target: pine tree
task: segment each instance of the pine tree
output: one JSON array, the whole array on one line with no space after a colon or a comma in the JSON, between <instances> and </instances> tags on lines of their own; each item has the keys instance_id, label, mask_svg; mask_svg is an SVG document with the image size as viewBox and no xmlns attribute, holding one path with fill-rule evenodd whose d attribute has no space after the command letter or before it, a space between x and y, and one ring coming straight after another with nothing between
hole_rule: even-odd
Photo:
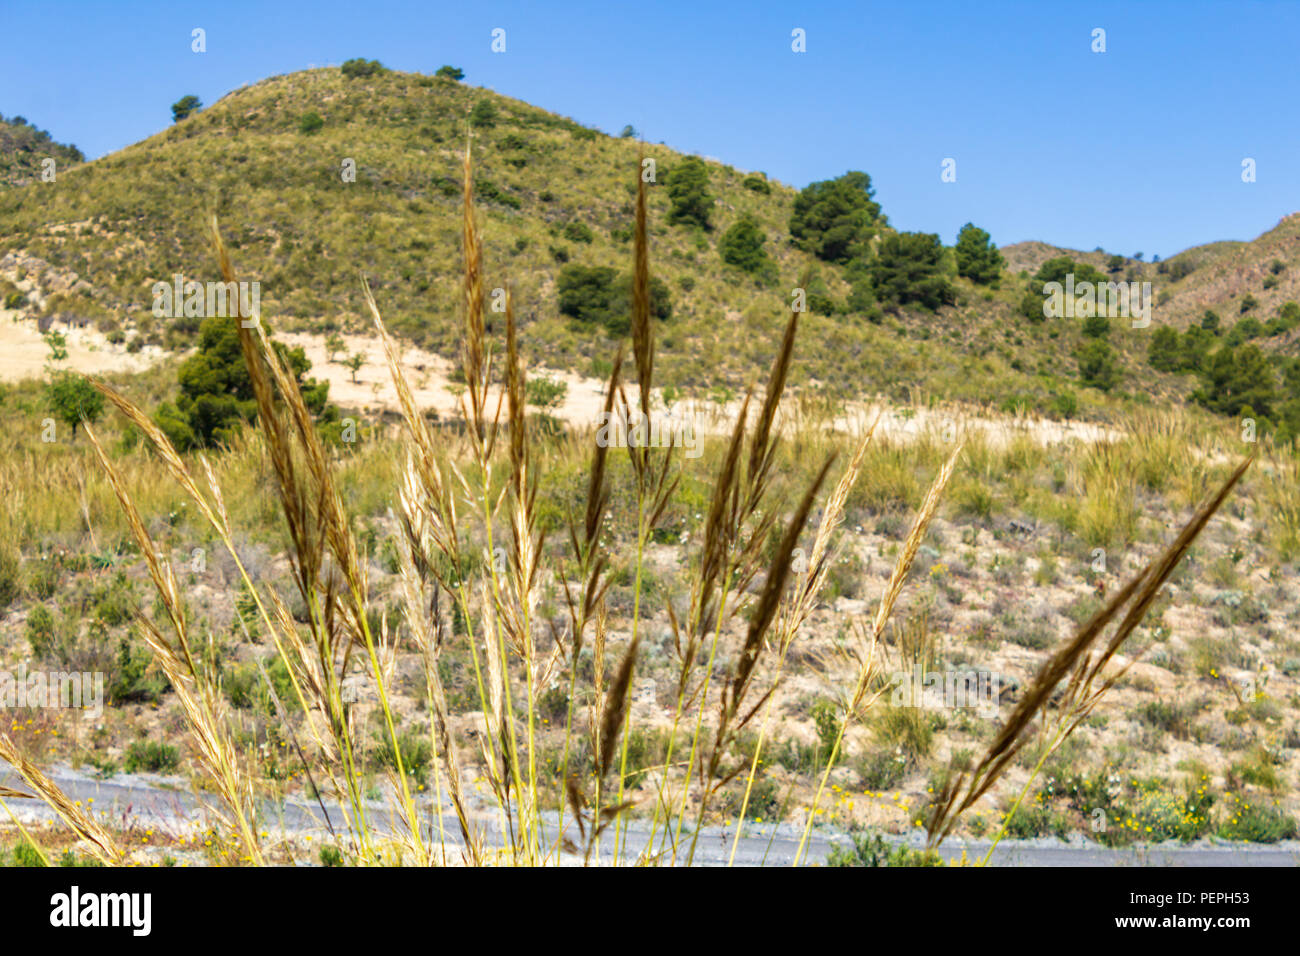
<instances>
[{"instance_id":1,"label":"pine tree","mask_svg":"<svg viewBox=\"0 0 1300 956\"><path fill-rule=\"evenodd\" d=\"M698 157L687 157L667 174L667 186L670 198L669 222L675 224L694 224L706 230L712 229L713 197L708 193L709 175L707 165Z\"/></svg>"},{"instance_id":2,"label":"pine tree","mask_svg":"<svg viewBox=\"0 0 1300 956\"><path fill-rule=\"evenodd\" d=\"M988 232L968 222L959 233L955 249L955 255L958 274L969 279L978 284L996 287L1001 276L1005 261L992 241Z\"/></svg>"}]
</instances>

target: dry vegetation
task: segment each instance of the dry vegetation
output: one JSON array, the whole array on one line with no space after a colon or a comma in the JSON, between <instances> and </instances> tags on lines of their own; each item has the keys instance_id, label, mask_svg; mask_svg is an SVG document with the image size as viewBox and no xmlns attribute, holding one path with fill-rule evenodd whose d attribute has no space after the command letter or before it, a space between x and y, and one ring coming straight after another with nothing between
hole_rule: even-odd
<instances>
[{"instance_id":1,"label":"dry vegetation","mask_svg":"<svg viewBox=\"0 0 1300 956\"><path fill-rule=\"evenodd\" d=\"M1300 645L1290 636L1300 605L1286 580L1300 545L1295 462L1182 415L1132 417L1118 441L1046 446L1027 433L997 446L978 434L927 434L907 444L835 431L784 404L802 315L792 311L764 386L748 390L729 435L709 439L697 461L670 447L607 448L590 429L561 429L525 411L526 372L512 300L493 339L486 322L482 256L468 151L463 165L462 420L433 426L413 400L375 296L364 293L402 408L399 437L372 431L359 449L327 446L261 326L240 330L240 345L257 393L258 426L218 453L180 456L145 413L157 376L96 383L129 424L86 427L90 448L23 441L0 465L0 565L26 592L2 625L7 661L42 643L50 659L109 669L116 700L93 730L75 714L38 712L0 732L0 753L98 861L114 863L144 854L65 797L38 765L63 760L172 770L182 745L187 769L223 810L198 859L259 864L303 856L304 847L267 836L260 798L298 792L318 801L332 838L322 861L422 864L693 861L702 827L720 821L790 820L805 843L822 822L926 831L931 849L951 834L1026 836L1080 829L1097 807L1117 818L1106 842L1169 838L1277 839L1293 834ZM651 415L655 361L645 184L635 204L631 354L613 358L604 410ZM954 708L898 705L893 675L974 668L1002 675L1005 696L997 721ZM395 810L380 822L370 795L386 780ZM33 638L36 609L63 603L62 612ZM224 278L237 278L214 222L213 239ZM627 848L631 820L649 836L641 850ZM155 595L148 609L135 588L144 577Z\"/></svg>"}]
</instances>

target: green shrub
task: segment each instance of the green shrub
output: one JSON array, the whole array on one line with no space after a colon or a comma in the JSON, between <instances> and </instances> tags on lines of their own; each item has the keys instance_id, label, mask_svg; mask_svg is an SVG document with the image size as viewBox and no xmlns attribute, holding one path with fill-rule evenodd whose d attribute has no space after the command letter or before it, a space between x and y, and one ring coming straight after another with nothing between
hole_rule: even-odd
<instances>
[{"instance_id":1,"label":"green shrub","mask_svg":"<svg viewBox=\"0 0 1300 956\"><path fill-rule=\"evenodd\" d=\"M811 709L811 713L820 743L819 762L823 764L831 758L832 750L839 735L841 721L838 707L830 700L823 699L815 702Z\"/></svg>"},{"instance_id":2,"label":"green shrub","mask_svg":"<svg viewBox=\"0 0 1300 956\"><path fill-rule=\"evenodd\" d=\"M34 656L38 659L47 659L51 654L54 640L55 628L54 616L44 604L37 604L32 609L28 616L24 632L26 638Z\"/></svg>"},{"instance_id":3,"label":"green shrub","mask_svg":"<svg viewBox=\"0 0 1300 956\"><path fill-rule=\"evenodd\" d=\"M1079 356L1078 361L1080 380L1084 386L1096 388L1102 391L1109 391L1119 382L1119 373L1112 350L1106 342L1099 340L1093 340L1084 347Z\"/></svg>"},{"instance_id":4,"label":"green shrub","mask_svg":"<svg viewBox=\"0 0 1300 956\"><path fill-rule=\"evenodd\" d=\"M136 602L132 585L123 571L118 571L109 585L96 587L91 595L95 617L109 627L116 627L128 621L135 610Z\"/></svg>"},{"instance_id":5,"label":"green shrub","mask_svg":"<svg viewBox=\"0 0 1300 956\"><path fill-rule=\"evenodd\" d=\"M344 76L353 79L373 76L386 71L380 62L376 60L367 60L363 58L353 58L344 62L341 66L341 71Z\"/></svg>"},{"instance_id":6,"label":"green shrub","mask_svg":"<svg viewBox=\"0 0 1300 956\"><path fill-rule=\"evenodd\" d=\"M319 856L322 865L326 867L339 867L343 866L343 855L338 847L330 845L320 847Z\"/></svg>"},{"instance_id":7,"label":"green shrub","mask_svg":"<svg viewBox=\"0 0 1300 956\"><path fill-rule=\"evenodd\" d=\"M14 847L13 858L14 867L33 868L46 867L45 863L36 847L24 839Z\"/></svg>"},{"instance_id":8,"label":"green shrub","mask_svg":"<svg viewBox=\"0 0 1300 956\"><path fill-rule=\"evenodd\" d=\"M1193 399L1216 413L1236 416L1248 407L1257 415L1269 418L1273 417L1278 398L1276 375L1266 355L1256 345L1245 345L1235 349L1225 345L1204 359L1199 370L1203 385L1193 393Z\"/></svg>"},{"instance_id":9,"label":"green shrub","mask_svg":"<svg viewBox=\"0 0 1300 956\"><path fill-rule=\"evenodd\" d=\"M775 781L760 772L754 779L747 803L745 803L745 789L747 781L747 773L740 774L738 783L723 791L717 805L718 810L725 818L733 818L739 815L743 803L746 819L755 822L778 822L786 815L780 786Z\"/></svg>"},{"instance_id":10,"label":"green shrub","mask_svg":"<svg viewBox=\"0 0 1300 956\"><path fill-rule=\"evenodd\" d=\"M478 101L470 111L469 120L471 126L484 129L494 127L498 118L498 113L491 101L483 99Z\"/></svg>"},{"instance_id":11,"label":"green shrub","mask_svg":"<svg viewBox=\"0 0 1300 956\"><path fill-rule=\"evenodd\" d=\"M916 758L927 756L931 750L935 728L930 716L921 707L885 705L881 707L874 721L874 728L877 738L883 746L897 749L909 757Z\"/></svg>"},{"instance_id":12,"label":"green shrub","mask_svg":"<svg viewBox=\"0 0 1300 956\"><path fill-rule=\"evenodd\" d=\"M151 666L153 662L152 652L137 641L123 634L119 639L116 666L110 674L105 690L107 699L114 704L127 703L157 703L170 686L166 676Z\"/></svg>"},{"instance_id":13,"label":"green shrub","mask_svg":"<svg viewBox=\"0 0 1300 956\"><path fill-rule=\"evenodd\" d=\"M323 118L317 113L313 111L305 114L301 117L299 128L301 133L310 135L316 132L322 128L324 124Z\"/></svg>"},{"instance_id":14,"label":"green shrub","mask_svg":"<svg viewBox=\"0 0 1300 956\"><path fill-rule=\"evenodd\" d=\"M17 548L4 541L0 546L0 612L4 611L18 596L21 591L21 573L22 567L21 556Z\"/></svg>"},{"instance_id":15,"label":"green shrub","mask_svg":"<svg viewBox=\"0 0 1300 956\"><path fill-rule=\"evenodd\" d=\"M1257 801L1250 801L1240 796L1234 795L1229 798L1226 814L1217 831L1218 836L1224 839L1264 843L1273 843L1294 837L1297 832L1296 820L1276 805L1266 805Z\"/></svg>"},{"instance_id":16,"label":"green shrub","mask_svg":"<svg viewBox=\"0 0 1300 956\"><path fill-rule=\"evenodd\" d=\"M1109 334L1110 328L1109 317L1099 313L1085 317L1081 329L1084 336L1089 338L1098 339L1104 338Z\"/></svg>"},{"instance_id":17,"label":"green shrub","mask_svg":"<svg viewBox=\"0 0 1300 956\"><path fill-rule=\"evenodd\" d=\"M707 165L697 157L686 157L675 167L664 174L670 199L668 221L673 224L689 224L708 230L712 228L712 211L714 200L708 191L709 173Z\"/></svg>"},{"instance_id":18,"label":"green shrub","mask_svg":"<svg viewBox=\"0 0 1300 956\"><path fill-rule=\"evenodd\" d=\"M516 197L502 190L492 182L487 180L476 180L474 187L476 197L486 202L491 202L506 206L513 209L518 209L522 208L522 202Z\"/></svg>"},{"instance_id":19,"label":"green shrub","mask_svg":"<svg viewBox=\"0 0 1300 956\"><path fill-rule=\"evenodd\" d=\"M1034 650L1044 650L1054 645L1058 639L1053 627L1047 621L1035 621L1011 628L1006 636L1008 641L1019 646Z\"/></svg>"},{"instance_id":20,"label":"green shrub","mask_svg":"<svg viewBox=\"0 0 1300 956\"><path fill-rule=\"evenodd\" d=\"M547 411L561 404L567 394L567 383L562 380L547 378L532 377L527 379L525 386L525 404Z\"/></svg>"},{"instance_id":21,"label":"green shrub","mask_svg":"<svg viewBox=\"0 0 1300 956\"><path fill-rule=\"evenodd\" d=\"M154 421L182 451L229 441L245 423L255 421L258 406L239 342L237 319L214 316L203 319L199 329L198 351L185 360L178 369L179 396L175 404L163 403L155 412ZM277 341L274 346L289 371L298 379L307 408L318 417L325 411L329 383L304 378L311 365L301 347L290 348Z\"/></svg>"},{"instance_id":22,"label":"green shrub","mask_svg":"<svg viewBox=\"0 0 1300 956\"><path fill-rule=\"evenodd\" d=\"M825 863L829 867L938 867L946 865L941 856L935 851L914 850L902 844L893 845L878 833L857 832L850 834L851 848L833 846Z\"/></svg>"},{"instance_id":23,"label":"green shrub","mask_svg":"<svg viewBox=\"0 0 1300 956\"><path fill-rule=\"evenodd\" d=\"M565 225L562 231L563 237L571 241L580 242L589 244L594 240L594 235L589 226L579 221L571 221Z\"/></svg>"},{"instance_id":24,"label":"green shrub","mask_svg":"<svg viewBox=\"0 0 1300 956\"><path fill-rule=\"evenodd\" d=\"M422 781L427 777L433 757L432 746L427 734L418 731L408 730L398 734L397 740L400 751L402 766L408 776L417 781ZM378 732L377 741L379 745L378 756L381 765L397 770L397 761L392 736L386 731Z\"/></svg>"},{"instance_id":25,"label":"green shrub","mask_svg":"<svg viewBox=\"0 0 1300 956\"><path fill-rule=\"evenodd\" d=\"M627 744L627 769L626 786L630 788L639 787L651 769L663 766L667 755L670 735L668 730L663 728L649 729L633 726L629 733Z\"/></svg>"},{"instance_id":26,"label":"green shrub","mask_svg":"<svg viewBox=\"0 0 1300 956\"><path fill-rule=\"evenodd\" d=\"M1074 417L1078 411L1078 398L1074 392L1064 391L1052 396L1047 409L1054 415L1066 419Z\"/></svg>"},{"instance_id":27,"label":"green shrub","mask_svg":"<svg viewBox=\"0 0 1300 956\"><path fill-rule=\"evenodd\" d=\"M1145 703L1134 710L1134 716L1141 722L1168 732L1180 739L1190 739L1192 731L1192 722L1197 710L1194 705L1183 705L1159 700Z\"/></svg>"},{"instance_id":28,"label":"green shrub","mask_svg":"<svg viewBox=\"0 0 1300 956\"><path fill-rule=\"evenodd\" d=\"M225 670L222 677L222 687L232 704L239 709L255 709L262 713L274 715L277 711L256 662L250 661ZM290 712L300 709L300 702L294 690L287 666L280 655L274 654L265 660L264 665L273 688L282 706Z\"/></svg>"},{"instance_id":29,"label":"green shrub","mask_svg":"<svg viewBox=\"0 0 1300 956\"><path fill-rule=\"evenodd\" d=\"M1040 267L1034 277L1039 289L1046 283L1057 282L1066 285L1067 276L1073 274L1076 287L1081 282L1104 283L1108 280L1102 272L1085 263L1078 263L1066 255L1046 260Z\"/></svg>"},{"instance_id":30,"label":"green shrub","mask_svg":"<svg viewBox=\"0 0 1300 956\"><path fill-rule=\"evenodd\" d=\"M42 555L39 559L25 563L28 591L39 600L49 600L57 590L61 577L61 567L58 558L46 555Z\"/></svg>"},{"instance_id":31,"label":"green shrub","mask_svg":"<svg viewBox=\"0 0 1300 956\"><path fill-rule=\"evenodd\" d=\"M1170 326L1161 326L1155 329L1148 347L1147 359L1151 367L1159 371L1174 372L1182 370L1182 354L1178 332Z\"/></svg>"},{"instance_id":32,"label":"green shrub","mask_svg":"<svg viewBox=\"0 0 1300 956\"><path fill-rule=\"evenodd\" d=\"M162 741L133 741L128 747L124 766L127 773L143 772L164 773L173 771L179 766L179 755L176 748Z\"/></svg>"},{"instance_id":33,"label":"green shrub","mask_svg":"<svg viewBox=\"0 0 1300 956\"><path fill-rule=\"evenodd\" d=\"M1006 835L1013 839L1027 839L1049 835L1064 839L1068 833L1067 821L1063 816L1054 811L1045 793L1041 790L1033 800L1021 804L1006 822Z\"/></svg>"},{"instance_id":34,"label":"green shrub","mask_svg":"<svg viewBox=\"0 0 1300 956\"><path fill-rule=\"evenodd\" d=\"M721 235L718 247L721 257L726 264L735 266L745 272L753 274L762 271L769 265L770 261L764 249L765 237L753 218L745 215Z\"/></svg>"},{"instance_id":35,"label":"green shrub","mask_svg":"<svg viewBox=\"0 0 1300 956\"><path fill-rule=\"evenodd\" d=\"M557 283L560 313L571 317L583 325L601 325L613 336L626 334L630 327L631 303L631 275L620 278L612 267L589 267L570 263L562 268L557 279ZM652 276L650 290L651 316L665 321L672 313L671 301L666 283Z\"/></svg>"},{"instance_id":36,"label":"green shrub","mask_svg":"<svg viewBox=\"0 0 1300 956\"><path fill-rule=\"evenodd\" d=\"M861 784L865 789L880 791L891 789L901 781L908 767L908 759L901 752L888 749L874 749L853 761L853 769L858 776Z\"/></svg>"}]
</instances>

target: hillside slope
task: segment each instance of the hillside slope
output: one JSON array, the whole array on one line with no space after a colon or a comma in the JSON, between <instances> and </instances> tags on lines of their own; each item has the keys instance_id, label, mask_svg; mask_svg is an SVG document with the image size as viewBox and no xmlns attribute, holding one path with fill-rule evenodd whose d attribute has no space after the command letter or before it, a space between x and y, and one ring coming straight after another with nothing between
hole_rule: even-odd
<instances>
[{"instance_id":1,"label":"hillside slope","mask_svg":"<svg viewBox=\"0 0 1300 956\"><path fill-rule=\"evenodd\" d=\"M460 163L470 133L488 289L511 286L522 322L522 342L531 360L602 376L617 342L558 313L556 277L566 262L628 270L635 175L641 150L656 162L656 186L650 192L653 272L667 284L673 313L659 330L660 382L679 389L735 393L763 369L779 336L791 290L807 272L835 313L804 318L793 382L841 395L930 396L1096 418L1116 401L1177 400L1184 384L1146 367L1147 332L1118 327L1112 338L1124 385L1109 397L1078 385L1077 355L1085 343L1075 322L1026 324L1017 309L1026 284L1016 276L1061 253L1104 269L1110 258L1105 252L1075 253L1037 242L1006 247L1009 275L993 290L953 277L958 302L935 313L902 309L871 320L848 307L849 285L841 267L816 260L790 243L789 221L797 191L762 176L708 161L713 229L668 224L666 177L685 157L667 147L614 138L522 102L449 80L394 72L349 78L336 69L318 69L268 79L233 92L203 111L118 153L61 172L57 182L0 191L0 292L23 290L27 316L92 322L118 340L182 350L193 342L198 318L155 319L150 310L153 283L217 278L206 227L216 211L242 279L260 282L262 312L278 330L364 332L368 325L359 284L366 277L391 327L416 346L449 355L457 348L460 256ZM1149 279L1164 297L1157 321L1184 324L1237 287L1221 275L1255 275L1275 258L1296 255L1290 243L1262 238L1253 243L1199 247L1182 255L1192 271L1178 280L1155 264L1124 260L1123 277ZM776 269L763 279L723 264L717 247L723 231L746 215L756 220ZM476 105L494 116L472 128L468 119ZM1286 283L1272 298L1300 295ZM355 166L355 182L340 175L348 162ZM1300 266L1283 274L1300 283Z\"/></svg>"}]
</instances>

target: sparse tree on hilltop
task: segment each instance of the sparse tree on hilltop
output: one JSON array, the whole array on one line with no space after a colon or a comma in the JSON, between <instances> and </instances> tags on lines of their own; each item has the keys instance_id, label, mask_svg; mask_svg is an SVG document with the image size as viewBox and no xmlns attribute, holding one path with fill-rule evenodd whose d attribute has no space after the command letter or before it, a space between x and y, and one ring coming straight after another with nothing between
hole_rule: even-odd
<instances>
[{"instance_id":1,"label":"sparse tree on hilltop","mask_svg":"<svg viewBox=\"0 0 1300 956\"><path fill-rule=\"evenodd\" d=\"M202 108L202 104L197 96L191 94L184 96L171 106L174 123L178 123Z\"/></svg>"}]
</instances>

